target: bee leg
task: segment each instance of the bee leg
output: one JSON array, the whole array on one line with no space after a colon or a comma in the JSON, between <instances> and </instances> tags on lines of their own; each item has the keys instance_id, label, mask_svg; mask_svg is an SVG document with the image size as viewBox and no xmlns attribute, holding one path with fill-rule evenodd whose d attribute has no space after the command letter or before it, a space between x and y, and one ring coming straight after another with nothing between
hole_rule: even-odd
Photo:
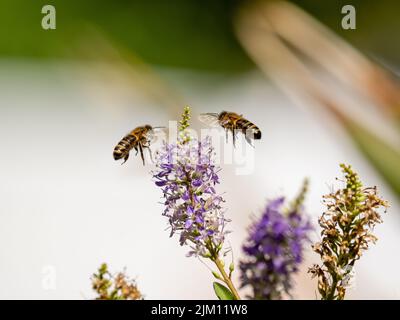
<instances>
[{"instance_id":1,"label":"bee leg","mask_svg":"<svg viewBox=\"0 0 400 320\"><path fill-rule=\"evenodd\" d=\"M124 162L121 163L121 165L125 163L128 159L129 158L129 154L128 152L124 158Z\"/></svg>"},{"instance_id":2,"label":"bee leg","mask_svg":"<svg viewBox=\"0 0 400 320\"><path fill-rule=\"evenodd\" d=\"M149 148L150 146L150 142L151 141L147 140L142 144L143 148Z\"/></svg>"},{"instance_id":3,"label":"bee leg","mask_svg":"<svg viewBox=\"0 0 400 320\"><path fill-rule=\"evenodd\" d=\"M136 145L135 144L134 148L136 152L135 156L136 154L136 157L138 153L138 149Z\"/></svg>"},{"instance_id":4,"label":"bee leg","mask_svg":"<svg viewBox=\"0 0 400 320\"><path fill-rule=\"evenodd\" d=\"M250 137L246 134L245 137L246 141L254 148L255 147L252 143L252 141Z\"/></svg>"},{"instance_id":5,"label":"bee leg","mask_svg":"<svg viewBox=\"0 0 400 320\"><path fill-rule=\"evenodd\" d=\"M143 148L141 143L139 143L139 147L140 153L143 163L144 166L145 164L144 156L143 152Z\"/></svg>"},{"instance_id":6,"label":"bee leg","mask_svg":"<svg viewBox=\"0 0 400 320\"><path fill-rule=\"evenodd\" d=\"M149 151L150 158L152 163L154 163L153 156L152 157L152 152L149 146L147 146L147 148Z\"/></svg>"},{"instance_id":7,"label":"bee leg","mask_svg":"<svg viewBox=\"0 0 400 320\"><path fill-rule=\"evenodd\" d=\"M154 163L153 157L152 156L152 152L150 148L150 140L146 140L142 145L143 148L147 148L149 152L150 160L151 158L152 163Z\"/></svg>"},{"instance_id":8,"label":"bee leg","mask_svg":"<svg viewBox=\"0 0 400 320\"><path fill-rule=\"evenodd\" d=\"M236 140L236 134L234 128L232 128L231 131L232 131L233 145L235 148Z\"/></svg>"}]
</instances>

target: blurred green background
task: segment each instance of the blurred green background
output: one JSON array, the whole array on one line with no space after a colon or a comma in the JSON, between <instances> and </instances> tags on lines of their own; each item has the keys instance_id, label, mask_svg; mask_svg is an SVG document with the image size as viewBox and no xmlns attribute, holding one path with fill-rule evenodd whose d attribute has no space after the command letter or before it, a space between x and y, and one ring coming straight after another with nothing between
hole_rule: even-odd
<instances>
[{"instance_id":1,"label":"blurred green background","mask_svg":"<svg viewBox=\"0 0 400 320\"><path fill-rule=\"evenodd\" d=\"M175 67L226 73L243 72L255 67L242 49L233 32L233 18L238 7L246 1L240 0L150 0L118 0L110 1L88 0L83 1L71 0L46 1L30 0L1 0L0 5L0 19L2 27L0 29L0 55L8 57L35 58L80 58L80 48L90 35L89 29L94 28L101 31L118 46L131 51L148 63ZM366 54L390 65L400 65L400 44L395 33L400 27L400 2L395 0L376 1L372 0L335 1L298 0L293 2L299 5ZM344 30L340 26L340 11L344 4L353 4L357 9L357 32ZM57 27L55 31L43 32L40 22L42 18L41 7L47 4L55 5L57 12Z\"/></svg>"}]
</instances>

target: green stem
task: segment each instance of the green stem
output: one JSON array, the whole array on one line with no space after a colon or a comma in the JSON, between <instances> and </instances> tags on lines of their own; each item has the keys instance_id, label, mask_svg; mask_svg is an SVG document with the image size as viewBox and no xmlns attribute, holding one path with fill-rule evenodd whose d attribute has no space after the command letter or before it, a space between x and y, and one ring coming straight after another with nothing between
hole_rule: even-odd
<instances>
[{"instance_id":1,"label":"green stem","mask_svg":"<svg viewBox=\"0 0 400 320\"><path fill-rule=\"evenodd\" d=\"M220 272L222 277L223 277L225 284L227 285L234 296L236 301L241 299L239 295L230 278L225 271L224 268L222 261L220 260L218 256L216 257L212 257L211 259L215 264Z\"/></svg>"},{"instance_id":2,"label":"green stem","mask_svg":"<svg viewBox=\"0 0 400 320\"><path fill-rule=\"evenodd\" d=\"M241 300L241 299L232 281L230 275L229 277L225 270L223 262L219 259L218 249L214 247L214 246L211 241L208 241L207 245L207 249L209 250L210 255L210 259L214 262L218 269L222 277L224 282L228 287L234 296L235 300Z\"/></svg>"}]
</instances>

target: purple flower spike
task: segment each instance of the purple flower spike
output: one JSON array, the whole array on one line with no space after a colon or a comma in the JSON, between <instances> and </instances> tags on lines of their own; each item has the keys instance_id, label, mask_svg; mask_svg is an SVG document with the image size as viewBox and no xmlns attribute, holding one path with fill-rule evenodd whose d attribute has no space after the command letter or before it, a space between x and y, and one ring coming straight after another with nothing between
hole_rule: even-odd
<instances>
[{"instance_id":1,"label":"purple flower spike","mask_svg":"<svg viewBox=\"0 0 400 320\"><path fill-rule=\"evenodd\" d=\"M201 142L193 139L179 138L177 144L165 144L156 154L156 170L154 174L155 184L162 189L165 200L165 207L164 215L168 217L172 235L176 233L180 234L180 244L190 244L191 248L188 256L207 256L208 252L207 246L220 247L223 243L226 231L224 229L226 220L221 209L222 197L216 193L214 186L219 183L218 174L219 168L213 164L213 149L211 145L211 138L207 138Z\"/></svg>"},{"instance_id":2,"label":"purple flower spike","mask_svg":"<svg viewBox=\"0 0 400 320\"><path fill-rule=\"evenodd\" d=\"M308 232L312 229L308 219L304 216L300 205L288 211L284 209L284 198L278 198L269 202L261 218L252 225L249 231L249 236L246 243L242 248L247 258L240 263L242 287L251 286L253 293L249 298L256 299L281 299L283 293L289 294L292 287L292 275L298 271L299 266L302 261L302 254L304 245L308 240Z\"/></svg>"}]
</instances>

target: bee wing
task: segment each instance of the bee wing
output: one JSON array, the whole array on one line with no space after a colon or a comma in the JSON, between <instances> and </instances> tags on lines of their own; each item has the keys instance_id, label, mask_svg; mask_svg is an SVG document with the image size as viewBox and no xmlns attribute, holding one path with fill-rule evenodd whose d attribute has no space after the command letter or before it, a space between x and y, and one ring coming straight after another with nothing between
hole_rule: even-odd
<instances>
[{"instance_id":1,"label":"bee wing","mask_svg":"<svg viewBox=\"0 0 400 320\"><path fill-rule=\"evenodd\" d=\"M218 118L219 115L216 113L202 113L204 114L200 114L199 119L202 122L206 124L211 127L219 127L220 125Z\"/></svg>"}]
</instances>

